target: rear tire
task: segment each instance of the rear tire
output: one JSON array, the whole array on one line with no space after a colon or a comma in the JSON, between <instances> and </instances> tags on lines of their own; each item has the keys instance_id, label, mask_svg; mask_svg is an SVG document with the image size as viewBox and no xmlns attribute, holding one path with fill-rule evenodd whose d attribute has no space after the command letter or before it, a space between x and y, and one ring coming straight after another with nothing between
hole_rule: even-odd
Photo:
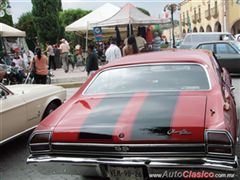
<instances>
[{"instance_id":1,"label":"rear tire","mask_svg":"<svg viewBox=\"0 0 240 180\"><path fill-rule=\"evenodd\" d=\"M49 104L44 112L42 119L44 119L46 117L56 109L58 108L58 105L52 102L52 103Z\"/></svg>"}]
</instances>

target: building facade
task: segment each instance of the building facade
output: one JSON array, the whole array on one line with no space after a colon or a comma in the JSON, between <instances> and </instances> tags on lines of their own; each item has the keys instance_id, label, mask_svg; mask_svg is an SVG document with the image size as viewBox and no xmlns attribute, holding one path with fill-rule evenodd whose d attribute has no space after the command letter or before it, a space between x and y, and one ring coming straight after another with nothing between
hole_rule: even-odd
<instances>
[{"instance_id":1,"label":"building facade","mask_svg":"<svg viewBox=\"0 0 240 180\"><path fill-rule=\"evenodd\" d=\"M188 32L222 32L226 31L235 34L240 33L240 0L185 0L180 3L180 26L181 32L183 36Z\"/></svg>"}]
</instances>

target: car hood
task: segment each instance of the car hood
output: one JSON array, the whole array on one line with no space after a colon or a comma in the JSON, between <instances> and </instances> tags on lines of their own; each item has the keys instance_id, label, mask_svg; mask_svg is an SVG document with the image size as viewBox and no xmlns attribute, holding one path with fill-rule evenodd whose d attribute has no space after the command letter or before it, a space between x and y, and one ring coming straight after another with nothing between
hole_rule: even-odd
<instances>
[{"instance_id":1,"label":"car hood","mask_svg":"<svg viewBox=\"0 0 240 180\"><path fill-rule=\"evenodd\" d=\"M56 126L53 132L52 138L52 142L89 142L120 143L134 143L151 142L155 143L164 142L204 142L204 137L205 113L207 98L206 96L191 96L181 95L181 93L170 94L142 93L138 93L125 96L101 96L89 98L84 98L73 103L69 111Z\"/></svg>"}]
</instances>

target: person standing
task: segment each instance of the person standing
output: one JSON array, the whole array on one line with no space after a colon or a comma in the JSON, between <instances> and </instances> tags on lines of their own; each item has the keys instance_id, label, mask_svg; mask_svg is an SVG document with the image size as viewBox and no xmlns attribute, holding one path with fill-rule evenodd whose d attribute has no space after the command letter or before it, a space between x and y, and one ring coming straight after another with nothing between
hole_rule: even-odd
<instances>
[{"instance_id":1,"label":"person standing","mask_svg":"<svg viewBox=\"0 0 240 180\"><path fill-rule=\"evenodd\" d=\"M158 32L154 32L154 38L152 42L152 50L155 51L160 51L161 47L161 38L159 37L159 33Z\"/></svg>"},{"instance_id":2,"label":"person standing","mask_svg":"<svg viewBox=\"0 0 240 180\"><path fill-rule=\"evenodd\" d=\"M122 57L121 51L120 49L116 44L116 39L114 38L110 38L109 43L110 41L110 46L108 48L105 53L107 63L108 62L110 62L116 59L118 59Z\"/></svg>"},{"instance_id":3,"label":"person standing","mask_svg":"<svg viewBox=\"0 0 240 180\"><path fill-rule=\"evenodd\" d=\"M53 47L49 42L46 43L47 49L44 51L48 53L49 60L49 64L48 69L49 71L52 67L53 70L56 70L55 56L54 52Z\"/></svg>"},{"instance_id":4,"label":"person standing","mask_svg":"<svg viewBox=\"0 0 240 180\"><path fill-rule=\"evenodd\" d=\"M88 74L89 75L90 75L95 72L95 71L99 69L98 64L98 59L96 53L94 53L94 47L93 45L89 45L88 48L88 55L86 61L86 70Z\"/></svg>"},{"instance_id":5,"label":"person standing","mask_svg":"<svg viewBox=\"0 0 240 180\"><path fill-rule=\"evenodd\" d=\"M140 52L144 52L146 49L147 44L146 40L142 37L140 35L140 31L136 37L135 36L137 46L139 51Z\"/></svg>"},{"instance_id":6,"label":"person standing","mask_svg":"<svg viewBox=\"0 0 240 180\"><path fill-rule=\"evenodd\" d=\"M127 40L127 44L124 46L123 51L123 56L125 56L139 53L138 46L137 48L136 40L134 36L130 36Z\"/></svg>"},{"instance_id":7,"label":"person standing","mask_svg":"<svg viewBox=\"0 0 240 180\"><path fill-rule=\"evenodd\" d=\"M30 64L29 69L32 69L33 66L35 66L35 70L36 70L34 77L36 84L46 84L48 71L48 58L43 54L42 53L40 48L37 48L36 50L36 54Z\"/></svg>"},{"instance_id":8,"label":"person standing","mask_svg":"<svg viewBox=\"0 0 240 180\"><path fill-rule=\"evenodd\" d=\"M61 56L60 57L62 62L63 68L66 74L69 70L69 63L68 56L70 48L69 45L65 40L66 39L62 39L61 41L60 48L59 46Z\"/></svg>"}]
</instances>

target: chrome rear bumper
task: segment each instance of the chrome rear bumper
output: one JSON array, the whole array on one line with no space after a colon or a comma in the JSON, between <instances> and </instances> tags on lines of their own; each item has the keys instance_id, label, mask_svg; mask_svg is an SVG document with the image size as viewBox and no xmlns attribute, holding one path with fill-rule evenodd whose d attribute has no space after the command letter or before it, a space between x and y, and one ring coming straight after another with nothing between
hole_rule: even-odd
<instances>
[{"instance_id":1,"label":"chrome rear bumper","mask_svg":"<svg viewBox=\"0 0 240 180\"><path fill-rule=\"evenodd\" d=\"M71 157L65 156L43 155L32 155L27 159L27 163L54 163L56 162L64 164L71 164L75 165L79 167L90 167L91 169L95 168L99 176L107 176L107 171L106 167L110 165L117 166L135 166L144 167L149 175L158 173L158 170L161 171L164 169L171 170L187 170L191 169L200 170L206 170L210 172L233 172L237 170L238 166L238 160L237 156L231 159L227 158L223 158L201 157L175 157L153 158L146 158L140 157L128 158L130 157L124 158L89 158Z\"/></svg>"}]
</instances>

